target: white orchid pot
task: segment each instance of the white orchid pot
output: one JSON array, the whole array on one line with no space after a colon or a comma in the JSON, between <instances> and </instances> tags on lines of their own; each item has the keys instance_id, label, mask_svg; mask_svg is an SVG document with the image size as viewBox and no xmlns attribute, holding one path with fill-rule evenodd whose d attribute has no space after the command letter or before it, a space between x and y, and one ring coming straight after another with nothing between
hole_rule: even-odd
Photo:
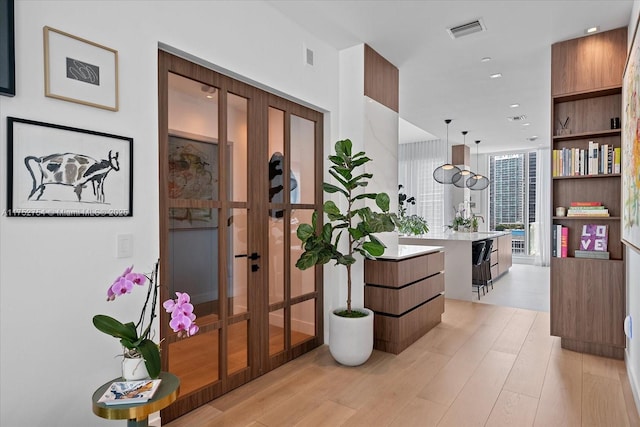
<instances>
[{"instance_id":1,"label":"white orchid pot","mask_svg":"<svg viewBox=\"0 0 640 427\"><path fill-rule=\"evenodd\" d=\"M134 358L124 357L122 363L122 376L125 381L132 381L150 378L143 358Z\"/></svg>"},{"instance_id":2,"label":"white orchid pot","mask_svg":"<svg viewBox=\"0 0 640 427\"><path fill-rule=\"evenodd\" d=\"M329 345L331 354L338 363L348 366L357 366L366 362L372 353L373 349L373 338L374 314L371 310L364 308L357 308L358 311L366 312L367 316L359 318L349 318L338 316L333 311L330 315ZM339 308L336 312L344 310L344 308Z\"/></svg>"}]
</instances>

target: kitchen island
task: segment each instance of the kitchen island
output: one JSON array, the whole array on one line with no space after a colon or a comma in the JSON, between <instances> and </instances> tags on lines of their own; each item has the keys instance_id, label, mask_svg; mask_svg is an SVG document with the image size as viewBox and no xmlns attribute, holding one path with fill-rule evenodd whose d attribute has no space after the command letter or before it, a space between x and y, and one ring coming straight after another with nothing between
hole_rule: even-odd
<instances>
[{"instance_id":1,"label":"kitchen island","mask_svg":"<svg viewBox=\"0 0 640 427\"><path fill-rule=\"evenodd\" d=\"M424 235L408 237L400 237L399 243L404 245L441 246L445 248L445 294L446 298L465 300L475 300L472 288L472 242L484 240L493 240L493 245L491 257L491 271L494 282L511 267L512 262L511 247L511 231L477 232L462 232L448 231L446 232L430 232Z\"/></svg>"},{"instance_id":2,"label":"kitchen island","mask_svg":"<svg viewBox=\"0 0 640 427\"><path fill-rule=\"evenodd\" d=\"M445 280L443 247L433 246L399 245L399 247L387 250L384 255L375 260L365 259L365 307L374 311L374 348L380 350L396 354L401 352L441 322L441 316L444 311L444 286Z\"/></svg>"}]
</instances>

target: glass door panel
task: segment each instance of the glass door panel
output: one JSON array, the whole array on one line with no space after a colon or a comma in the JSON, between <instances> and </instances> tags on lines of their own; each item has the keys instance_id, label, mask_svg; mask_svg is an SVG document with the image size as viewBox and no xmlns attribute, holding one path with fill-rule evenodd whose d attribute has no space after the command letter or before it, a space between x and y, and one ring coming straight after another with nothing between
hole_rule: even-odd
<instances>
[{"instance_id":1,"label":"glass door panel","mask_svg":"<svg viewBox=\"0 0 640 427\"><path fill-rule=\"evenodd\" d=\"M248 149L247 145L248 113L248 100L245 98L228 92L227 99L227 145L229 153L227 157L227 163L231 170L227 171L230 178L228 199L231 201L242 202L247 202L247 155Z\"/></svg>"},{"instance_id":2,"label":"glass door panel","mask_svg":"<svg viewBox=\"0 0 640 427\"><path fill-rule=\"evenodd\" d=\"M284 301L284 284L285 280L284 261L284 241L285 243L284 223L282 219L270 217L268 218L269 230L269 304L280 302Z\"/></svg>"},{"instance_id":3,"label":"glass door panel","mask_svg":"<svg viewBox=\"0 0 640 427\"><path fill-rule=\"evenodd\" d=\"M291 161L291 203L294 204L302 203L307 204L314 204L315 188L316 184L314 179L315 169L314 149L315 145L315 122L299 117L295 115L291 115L290 129L291 141L290 145Z\"/></svg>"},{"instance_id":4,"label":"glass door panel","mask_svg":"<svg viewBox=\"0 0 640 427\"><path fill-rule=\"evenodd\" d=\"M295 265L303 251L302 244L296 233L298 224L304 223L311 224L313 211L312 209L295 209L292 213L290 232L291 240L290 250L291 292L291 296L295 297L315 291L315 272L313 268L302 270L298 269Z\"/></svg>"},{"instance_id":5,"label":"glass door panel","mask_svg":"<svg viewBox=\"0 0 640 427\"><path fill-rule=\"evenodd\" d=\"M315 337L316 333L315 326L315 299L310 299L298 304L291 306L291 332L290 337L291 345L293 346Z\"/></svg>"},{"instance_id":6,"label":"glass door panel","mask_svg":"<svg viewBox=\"0 0 640 427\"><path fill-rule=\"evenodd\" d=\"M185 395L219 380L218 354L219 348L219 329L208 330L197 318L197 323L200 323L201 330L195 335L188 339L180 340L171 339L168 348L169 371L180 378L180 394Z\"/></svg>"},{"instance_id":7,"label":"glass door panel","mask_svg":"<svg viewBox=\"0 0 640 427\"><path fill-rule=\"evenodd\" d=\"M284 227L283 223L284 209L283 205L286 201L284 195L284 137L284 116L284 111L270 107L269 111L268 134L269 198L269 304L283 301L285 297L284 292L284 264L284 235Z\"/></svg>"},{"instance_id":8,"label":"glass door panel","mask_svg":"<svg viewBox=\"0 0 640 427\"><path fill-rule=\"evenodd\" d=\"M247 344L248 340L248 331L249 321L242 321L229 325L227 334L228 336L227 357L228 375L238 372L248 367L248 348Z\"/></svg>"},{"instance_id":9,"label":"glass door panel","mask_svg":"<svg viewBox=\"0 0 640 427\"><path fill-rule=\"evenodd\" d=\"M248 275L249 271L248 266L249 261L247 251L247 209L232 209L228 219L228 229L229 251L231 255L229 258L228 279L229 286L228 290L229 308L229 316L232 316L248 312Z\"/></svg>"},{"instance_id":10,"label":"glass door panel","mask_svg":"<svg viewBox=\"0 0 640 427\"><path fill-rule=\"evenodd\" d=\"M269 355L272 356L279 354L285 350L285 309L280 309L269 312Z\"/></svg>"}]
</instances>

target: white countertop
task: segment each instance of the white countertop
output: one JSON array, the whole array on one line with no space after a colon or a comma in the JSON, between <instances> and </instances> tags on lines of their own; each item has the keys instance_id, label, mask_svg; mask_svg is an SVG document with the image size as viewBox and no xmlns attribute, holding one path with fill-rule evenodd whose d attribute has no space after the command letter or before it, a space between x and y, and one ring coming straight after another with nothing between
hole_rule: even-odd
<instances>
[{"instance_id":1,"label":"white countertop","mask_svg":"<svg viewBox=\"0 0 640 427\"><path fill-rule=\"evenodd\" d=\"M392 260L399 260L413 257L426 254L442 251L444 248L441 246L430 246L404 245L400 244L397 248L388 248L382 256L376 257L377 259Z\"/></svg>"},{"instance_id":2,"label":"white countertop","mask_svg":"<svg viewBox=\"0 0 640 427\"><path fill-rule=\"evenodd\" d=\"M426 234L418 236L412 236L400 237L399 241L402 243L406 243L410 242L416 244L421 241L430 240L440 240L463 241L476 241L498 237L509 233L504 231L482 232L467 232L447 231L445 232L430 232Z\"/></svg>"}]
</instances>

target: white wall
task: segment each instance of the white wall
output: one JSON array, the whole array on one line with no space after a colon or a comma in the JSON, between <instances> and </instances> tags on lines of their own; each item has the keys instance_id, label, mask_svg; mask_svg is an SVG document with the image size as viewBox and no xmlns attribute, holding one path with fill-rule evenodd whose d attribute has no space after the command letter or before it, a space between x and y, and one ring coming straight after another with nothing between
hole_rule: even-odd
<instances>
[{"instance_id":1,"label":"white wall","mask_svg":"<svg viewBox=\"0 0 640 427\"><path fill-rule=\"evenodd\" d=\"M315 39L263 2L238 2L164 1L151 4L147 1L37 1L16 0L16 97L0 97L0 171L7 171L6 144L6 116L12 116L134 137L134 216L130 218L0 218L0 316L2 328L0 339L0 426L112 426L115 422L100 419L91 413L90 396L97 386L119 375L119 345L116 340L97 331L90 322L93 314L106 313L124 321L133 320L139 312L143 292L138 292L111 303L105 301L107 286L127 266L134 263L138 271L149 271L158 254L158 200L157 45L162 42L331 112L336 112L338 103L338 52ZM42 28L46 25L119 50L120 112L113 112L44 97ZM116 236L120 233L131 233L134 240L133 258L121 259L115 257ZM337 134L337 114L330 114L325 125L325 141L335 141ZM315 67L306 66L303 61L303 43L315 52ZM0 178L0 209L6 209L6 176ZM326 299L331 301L335 288L328 285L325 290ZM328 269L324 276L329 284L332 279L332 271Z\"/></svg>"},{"instance_id":2,"label":"white wall","mask_svg":"<svg viewBox=\"0 0 640 427\"><path fill-rule=\"evenodd\" d=\"M628 376L634 396L637 408L640 412L640 289L638 285L640 282L640 251L626 245L625 255L626 265L626 283L627 293L626 297L627 307L627 314L632 317L635 329L631 340L627 340L627 346L625 358ZM640 10L640 0L635 0L632 11L628 29L628 45L630 48Z\"/></svg>"}]
</instances>

